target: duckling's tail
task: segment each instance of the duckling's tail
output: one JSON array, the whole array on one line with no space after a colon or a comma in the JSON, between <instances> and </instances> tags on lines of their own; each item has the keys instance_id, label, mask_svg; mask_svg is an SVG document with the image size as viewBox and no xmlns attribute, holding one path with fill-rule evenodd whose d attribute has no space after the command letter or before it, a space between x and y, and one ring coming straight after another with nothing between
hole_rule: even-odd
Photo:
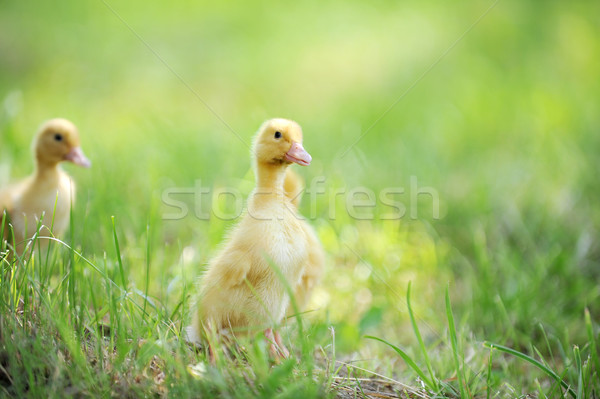
<instances>
[{"instance_id":1,"label":"duckling's tail","mask_svg":"<svg viewBox=\"0 0 600 399\"><path fill-rule=\"evenodd\" d=\"M285 193L292 203L297 209L299 206L304 188L304 181L302 177L288 167L286 173L284 183L284 187Z\"/></svg>"}]
</instances>

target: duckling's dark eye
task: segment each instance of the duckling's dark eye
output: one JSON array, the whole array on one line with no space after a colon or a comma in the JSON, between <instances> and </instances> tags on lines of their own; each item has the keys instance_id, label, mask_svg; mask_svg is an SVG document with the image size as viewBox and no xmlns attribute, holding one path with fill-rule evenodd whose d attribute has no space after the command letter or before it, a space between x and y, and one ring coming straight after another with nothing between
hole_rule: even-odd
<instances>
[{"instance_id":1,"label":"duckling's dark eye","mask_svg":"<svg viewBox=\"0 0 600 399\"><path fill-rule=\"evenodd\" d=\"M282 137L282 136L281 132L277 131L276 131L274 135L275 139L278 139Z\"/></svg>"},{"instance_id":2,"label":"duckling's dark eye","mask_svg":"<svg viewBox=\"0 0 600 399\"><path fill-rule=\"evenodd\" d=\"M63 140L63 136L60 134L56 134L55 133L54 138L57 141L61 141Z\"/></svg>"}]
</instances>

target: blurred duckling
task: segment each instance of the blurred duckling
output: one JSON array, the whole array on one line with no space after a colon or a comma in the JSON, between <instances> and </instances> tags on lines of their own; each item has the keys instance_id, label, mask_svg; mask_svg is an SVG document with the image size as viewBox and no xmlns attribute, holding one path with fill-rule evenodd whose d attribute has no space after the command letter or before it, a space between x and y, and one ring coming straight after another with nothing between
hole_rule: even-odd
<instances>
[{"instance_id":1,"label":"blurred duckling","mask_svg":"<svg viewBox=\"0 0 600 399\"><path fill-rule=\"evenodd\" d=\"M294 121L283 119L273 119L265 122L256 135L253 146L254 164L256 175L256 188L250 195L245 214L226 240L221 250L211 262L202 278L192 323L188 330L188 337L196 341L200 339L208 341L215 335L222 337L232 334L248 332L256 328L263 330L268 341L271 355L275 357L290 356L279 333L274 329L284 318L290 302L282 277L301 295L304 302L316 280L316 267L308 267L309 261L322 262L322 249L316 237L305 221L301 220L296 207L284 189L287 167L293 163L305 166L310 165L311 157L302 147L302 128ZM210 342L208 348L210 360L214 362L214 353ZM274 266L280 270L280 274L275 271Z\"/></svg>"},{"instance_id":2,"label":"blurred duckling","mask_svg":"<svg viewBox=\"0 0 600 399\"><path fill-rule=\"evenodd\" d=\"M21 255L28 241L35 233L41 219L44 226L44 234L50 233L50 226L54 236L59 236L65 231L69 224L69 211L75 197L75 185L69 176L60 168L59 163L66 161L87 168L92 165L81 150L79 134L75 125L66 119L56 118L45 122L39 129L34 143L35 171L31 176L20 182L0 190L0 219L4 210L14 233L14 241L17 253ZM5 220L4 237L12 246L13 238Z\"/></svg>"}]
</instances>

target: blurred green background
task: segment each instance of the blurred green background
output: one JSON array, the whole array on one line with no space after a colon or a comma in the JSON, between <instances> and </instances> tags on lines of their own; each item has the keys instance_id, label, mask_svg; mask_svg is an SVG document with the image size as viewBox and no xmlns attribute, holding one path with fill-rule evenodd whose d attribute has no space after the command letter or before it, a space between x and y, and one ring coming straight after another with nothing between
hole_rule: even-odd
<instances>
[{"instance_id":1,"label":"blurred green background","mask_svg":"<svg viewBox=\"0 0 600 399\"><path fill-rule=\"evenodd\" d=\"M74 241L91 260L115 259L110 216L114 214L131 283L140 288L145 278L146 225L150 224L151 260L151 294L166 306L176 306L184 285L190 287L234 221L199 220L192 213L180 220L164 220L163 191L175 187L194 187L197 179L210 188L236 187L246 196L253 186L247 145L261 122L274 116L294 119L303 126L305 147L315 159L309 168L295 168L308 180L325 175L325 194L317 197L313 223L328 253L328 272L314 299L315 318L337 326L339 351L375 359L382 348L366 345L361 337L366 331L406 345L412 345L404 297L408 280L413 280L413 304L430 342L444 334L443 291L448 282L459 325L473 341L496 340L521 348L539 344L540 324L557 336L575 343L584 338L583 310L587 305L596 323L600 317L599 221L600 123L600 1L500 1L486 14L493 2L396 1L212 2L0 1L0 185L31 173L30 140L43 120L59 116L69 118L79 127L85 152L94 163L90 171L64 166L78 183ZM407 192L397 198L411 211L411 176L422 186L436 189L441 203L439 220L433 217L430 198L419 195L417 219L381 220L390 209L378 202L372 220L355 221L346 211L343 196L331 199L334 190L368 187L378 195L383 188L404 187ZM301 212L311 214L311 205L305 196ZM189 194L180 197L193 209L195 199ZM205 101L235 134L201 102ZM226 201L218 206L228 210L234 205Z\"/></svg>"}]
</instances>

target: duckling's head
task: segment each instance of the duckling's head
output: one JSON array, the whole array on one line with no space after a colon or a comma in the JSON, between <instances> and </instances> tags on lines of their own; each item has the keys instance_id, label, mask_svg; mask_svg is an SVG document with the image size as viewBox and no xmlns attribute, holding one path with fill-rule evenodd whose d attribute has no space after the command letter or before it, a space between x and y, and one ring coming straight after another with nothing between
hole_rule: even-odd
<instances>
[{"instance_id":1,"label":"duckling's head","mask_svg":"<svg viewBox=\"0 0 600 399\"><path fill-rule=\"evenodd\" d=\"M74 124L66 119L56 118L45 122L40 128L36 140L34 149L37 162L41 164L53 166L65 160L86 168L90 167L91 163L84 154L80 146L80 142L78 130Z\"/></svg>"},{"instance_id":2,"label":"duckling's head","mask_svg":"<svg viewBox=\"0 0 600 399\"><path fill-rule=\"evenodd\" d=\"M309 165L312 159L308 152L302 147L302 128L295 122L290 120L277 118L269 120L263 123L254 140L253 151L258 164L268 164L286 166L292 163L296 163L305 166Z\"/></svg>"}]
</instances>

